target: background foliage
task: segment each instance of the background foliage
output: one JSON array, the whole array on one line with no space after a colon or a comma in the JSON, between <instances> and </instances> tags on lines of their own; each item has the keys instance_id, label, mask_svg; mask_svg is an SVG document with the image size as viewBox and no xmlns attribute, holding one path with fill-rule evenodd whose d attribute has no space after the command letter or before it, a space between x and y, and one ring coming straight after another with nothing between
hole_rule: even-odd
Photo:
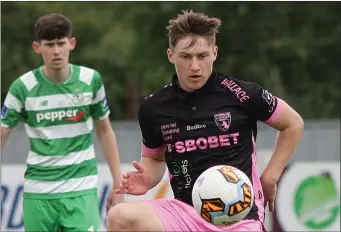
<instances>
[{"instance_id":1,"label":"background foliage","mask_svg":"<svg viewBox=\"0 0 341 232\"><path fill-rule=\"evenodd\" d=\"M156 91L170 81L175 68L167 61L166 52L168 44L166 27L169 19L174 17L183 9L191 9L203 12L211 16L219 17L223 22L217 39L219 54L215 65L218 70L240 79L258 82L288 102L305 118L338 118L340 114L340 68L341 60L340 37L341 25L340 20L341 4L337 2L131 2L1 2L1 91L4 96L14 78L42 64L41 58L32 52L31 44L34 39L33 25L40 15L55 12L59 12L67 16L73 23L74 35L77 39L77 47L71 56L71 62L95 68L102 74L114 120L136 119L136 111L141 97Z\"/></svg>"}]
</instances>

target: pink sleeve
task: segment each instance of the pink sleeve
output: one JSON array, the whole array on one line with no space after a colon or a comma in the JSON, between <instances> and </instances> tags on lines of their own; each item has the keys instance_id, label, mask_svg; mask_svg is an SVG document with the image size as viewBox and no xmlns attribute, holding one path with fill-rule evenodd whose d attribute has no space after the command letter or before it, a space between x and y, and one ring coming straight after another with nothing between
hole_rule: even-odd
<instances>
[{"instance_id":1,"label":"pink sleeve","mask_svg":"<svg viewBox=\"0 0 341 232\"><path fill-rule=\"evenodd\" d=\"M143 154L149 157L153 157L157 155L158 154L163 151L164 147L164 145L161 146L157 148L150 148L146 147L142 142L142 150Z\"/></svg>"},{"instance_id":2,"label":"pink sleeve","mask_svg":"<svg viewBox=\"0 0 341 232\"><path fill-rule=\"evenodd\" d=\"M278 102L275 110L270 118L266 121L264 122L267 124L271 123L275 121L279 115L279 114L281 111L284 105L284 101L281 99L277 97L276 97Z\"/></svg>"}]
</instances>

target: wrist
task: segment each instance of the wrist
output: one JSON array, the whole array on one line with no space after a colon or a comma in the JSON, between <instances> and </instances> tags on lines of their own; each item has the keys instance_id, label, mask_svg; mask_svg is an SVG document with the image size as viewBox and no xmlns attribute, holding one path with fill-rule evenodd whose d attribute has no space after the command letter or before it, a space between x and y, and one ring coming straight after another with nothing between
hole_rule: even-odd
<instances>
[{"instance_id":1,"label":"wrist","mask_svg":"<svg viewBox=\"0 0 341 232\"><path fill-rule=\"evenodd\" d=\"M282 173L281 171L277 169L273 169L269 167L267 167L263 172L261 176L262 179L267 179L269 181L277 183L280 178L280 177Z\"/></svg>"},{"instance_id":2,"label":"wrist","mask_svg":"<svg viewBox=\"0 0 341 232\"><path fill-rule=\"evenodd\" d=\"M147 179L147 185L148 191L153 188L152 180L151 175L147 172L146 171Z\"/></svg>"}]
</instances>

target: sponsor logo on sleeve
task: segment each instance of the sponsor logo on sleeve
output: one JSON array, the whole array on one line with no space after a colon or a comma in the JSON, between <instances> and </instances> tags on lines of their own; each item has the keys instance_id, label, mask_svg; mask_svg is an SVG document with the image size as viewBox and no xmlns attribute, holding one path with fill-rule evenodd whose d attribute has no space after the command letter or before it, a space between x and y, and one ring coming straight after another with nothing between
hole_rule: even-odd
<instances>
[{"instance_id":1,"label":"sponsor logo on sleeve","mask_svg":"<svg viewBox=\"0 0 341 232\"><path fill-rule=\"evenodd\" d=\"M6 117L8 109L6 106L3 106L1 112L1 116L2 118Z\"/></svg>"},{"instance_id":2,"label":"sponsor logo on sleeve","mask_svg":"<svg viewBox=\"0 0 341 232\"><path fill-rule=\"evenodd\" d=\"M106 97L102 99L101 102L101 106L103 111L107 110L108 108L108 103Z\"/></svg>"},{"instance_id":3,"label":"sponsor logo on sleeve","mask_svg":"<svg viewBox=\"0 0 341 232\"><path fill-rule=\"evenodd\" d=\"M265 89L262 89L262 98L269 104L267 105L272 105L273 97L273 95Z\"/></svg>"}]
</instances>

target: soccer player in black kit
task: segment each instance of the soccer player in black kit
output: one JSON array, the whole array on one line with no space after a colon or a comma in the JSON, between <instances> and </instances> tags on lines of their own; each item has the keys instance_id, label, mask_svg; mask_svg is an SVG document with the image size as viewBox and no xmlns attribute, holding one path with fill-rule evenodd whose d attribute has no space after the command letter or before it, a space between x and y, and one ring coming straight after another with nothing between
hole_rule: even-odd
<instances>
[{"instance_id":1,"label":"soccer player in black kit","mask_svg":"<svg viewBox=\"0 0 341 232\"><path fill-rule=\"evenodd\" d=\"M119 204L108 210L108 231L263 231L264 209L267 203L271 212L273 211L276 192L276 184L302 135L303 127L303 120L290 106L258 84L239 80L213 69L213 63L216 59L218 50L215 44L215 36L221 23L219 19L190 11L183 11L177 18L170 20L168 28L169 46L167 52L169 61L175 65L176 72L171 83L156 93L144 99L139 110L139 122L143 138L141 163L134 161L135 171L124 173L121 185L115 192L136 195L143 195L160 182L167 167L169 171L170 180L175 199L162 199L142 201L132 201ZM196 178L209 167L222 164L234 166L247 174L253 185L255 200L250 212L244 220L228 226L216 226L206 221L197 213L192 205L191 192ZM257 121L263 122L279 131L272 158L260 178L257 172L256 163L255 143L257 134Z\"/></svg>"}]
</instances>

